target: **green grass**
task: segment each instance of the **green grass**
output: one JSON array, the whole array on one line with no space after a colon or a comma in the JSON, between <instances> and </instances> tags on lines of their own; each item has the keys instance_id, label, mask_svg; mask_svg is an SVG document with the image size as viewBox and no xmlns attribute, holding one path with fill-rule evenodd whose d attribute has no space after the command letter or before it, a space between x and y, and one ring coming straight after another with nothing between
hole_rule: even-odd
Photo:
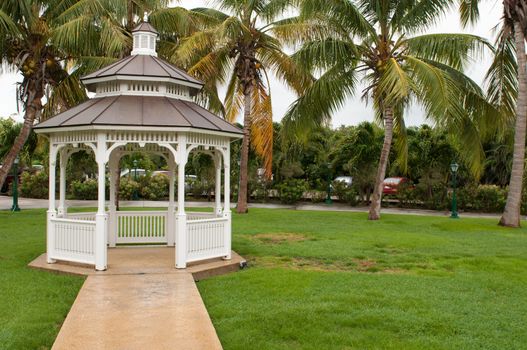
<instances>
[{"instance_id":1,"label":"green grass","mask_svg":"<svg viewBox=\"0 0 527 350\"><path fill-rule=\"evenodd\" d=\"M0 349L46 349L50 348L82 284L84 279L80 277L61 275L30 269L26 265L45 251L45 219L46 215L44 210L24 210L18 213L0 211Z\"/></svg>"},{"instance_id":2,"label":"green grass","mask_svg":"<svg viewBox=\"0 0 527 350\"><path fill-rule=\"evenodd\" d=\"M243 216L234 215L233 249L249 259L250 268L241 272L201 281L198 285L225 349L527 349L527 229L514 230L497 227L495 220L477 219L452 220L447 218L387 215L379 222L367 222L365 214L251 209L250 214ZM45 250L45 210L25 210L19 213L0 212L0 349L45 349L50 347L83 281L80 277L67 276L29 269L26 264Z\"/></svg>"},{"instance_id":3,"label":"green grass","mask_svg":"<svg viewBox=\"0 0 527 350\"><path fill-rule=\"evenodd\" d=\"M367 222L365 214L264 210L252 209L248 216L234 216L234 248L248 259L252 267L242 272L198 282L199 288L225 349L527 349L527 229L514 230L497 227L495 220L475 219L452 220L447 218L384 215L381 222Z\"/></svg>"}]
</instances>

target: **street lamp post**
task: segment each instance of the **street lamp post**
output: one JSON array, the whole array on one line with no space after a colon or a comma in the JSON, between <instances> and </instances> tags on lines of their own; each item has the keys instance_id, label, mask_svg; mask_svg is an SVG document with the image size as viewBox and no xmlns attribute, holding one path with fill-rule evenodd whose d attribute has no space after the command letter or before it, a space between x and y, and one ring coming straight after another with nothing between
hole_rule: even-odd
<instances>
[{"instance_id":1,"label":"street lamp post","mask_svg":"<svg viewBox=\"0 0 527 350\"><path fill-rule=\"evenodd\" d=\"M459 218L457 208L456 185L457 187L457 173L459 166L456 162L454 162L449 166L453 176L452 179L453 190L452 203L451 214L450 218L457 219Z\"/></svg>"},{"instance_id":2,"label":"street lamp post","mask_svg":"<svg viewBox=\"0 0 527 350\"><path fill-rule=\"evenodd\" d=\"M19 157L17 156L14 161L13 171L14 173L13 185L12 189L13 193L13 202L12 206L11 211L16 212L20 211L20 209L18 205L18 171Z\"/></svg>"},{"instance_id":3,"label":"street lamp post","mask_svg":"<svg viewBox=\"0 0 527 350\"><path fill-rule=\"evenodd\" d=\"M134 180L137 184L137 170L138 162L135 158L133 161L134 171ZM135 200L138 200L139 198L137 190L137 188L134 189L133 198L131 199Z\"/></svg>"},{"instance_id":4,"label":"street lamp post","mask_svg":"<svg viewBox=\"0 0 527 350\"><path fill-rule=\"evenodd\" d=\"M328 172L327 179L328 183L327 192L327 196L325 202L325 203L329 205L333 204L333 202L331 198L331 176L330 163L327 163Z\"/></svg>"}]
</instances>

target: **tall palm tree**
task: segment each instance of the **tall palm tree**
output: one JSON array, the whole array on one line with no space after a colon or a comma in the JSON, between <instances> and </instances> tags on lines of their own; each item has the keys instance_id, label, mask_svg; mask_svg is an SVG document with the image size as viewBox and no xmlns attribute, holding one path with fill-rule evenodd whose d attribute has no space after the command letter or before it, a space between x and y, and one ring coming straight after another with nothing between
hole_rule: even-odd
<instances>
[{"instance_id":1,"label":"tall palm tree","mask_svg":"<svg viewBox=\"0 0 527 350\"><path fill-rule=\"evenodd\" d=\"M520 227L521 196L523 184L525 161L525 148L527 129L527 61L525 53L525 41L527 37L527 2L520 0L503 0L503 8L504 12L494 60L487 75L489 99L506 115L512 117L514 123L506 124L514 127L514 137L513 160L509 185L509 189L505 208L499 223L503 226ZM476 22L479 16L478 5L481 0L463 0L460 7L461 17L464 24Z\"/></svg>"},{"instance_id":2,"label":"tall palm tree","mask_svg":"<svg viewBox=\"0 0 527 350\"><path fill-rule=\"evenodd\" d=\"M72 5L73 1L4 0L0 5L0 64L3 70L17 71L22 74L23 80L19 89L19 96L24 106L24 123L12 147L3 158L3 165L0 169L0 187L3 183L16 157L23 147L29 135L35 121L41 117L42 109L42 98L47 95L50 104L55 108L68 105L86 97L85 92L77 82L68 75L66 64L70 57L81 52L88 52L93 44L89 39L81 40L67 35L79 25L63 14ZM48 88L55 92L57 97L53 99L48 93Z\"/></svg>"},{"instance_id":3,"label":"tall palm tree","mask_svg":"<svg viewBox=\"0 0 527 350\"><path fill-rule=\"evenodd\" d=\"M273 138L272 107L268 73L273 73L299 94L303 93L306 87L310 86L312 79L310 75L301 69L284 51L281 42L273 34L277 27L276 19L287 11L293 1L287 0L217 0L215 3L220 10L208 9L194 9L193 12L201 14L209 19L209 25L207 29L198 32L183 40L175 55L179 63L189 68L189 72L205 81L209 96L210 105L220 111L224 104L224 114L227 120L234 122L243 108L243 136L240 164L240 178L237 208L238 213L247 213L247 203L248 161L250 144L263 159L267 177L272 174L272 152ZM226 96L222 105L217 93L214 97L217 86L227 83Z\"/></svg>"},{"instance_id":4,"label":"tall palm tree","mask_svg":"<svg viewBox=\"0 0 527 350\"><path fill-rule=\"evenodd\" d=\"M286 116L284 130L302 132L328 121L331 114L356 92L359 80L367 85L362 94L364 99L372 101L377 120L384 125L385 135L376 176L376 183L369 213L369 220L379 220L384 180L394 133L399 135L395 145L403 156L406 145L404 114L410 103L417 102L423 106L430 118L457 133L462 132L467 148L466 156L474 173L480 172L483 154L474 117L488 114L490 109L479 86L461 72L475 54L490 45L483 39L474 35L460 34L420 34L444 15L449 8L450 1L418 0L328 0L323 2L315 0L303 0L299 17L290 21L288 31L294 32L294 36L288 33L284 24L281 37L293 43L302 45L293 57L309 69L320 72L320 78L305 94L293 104Z\"/></svg>"}]
</instances>

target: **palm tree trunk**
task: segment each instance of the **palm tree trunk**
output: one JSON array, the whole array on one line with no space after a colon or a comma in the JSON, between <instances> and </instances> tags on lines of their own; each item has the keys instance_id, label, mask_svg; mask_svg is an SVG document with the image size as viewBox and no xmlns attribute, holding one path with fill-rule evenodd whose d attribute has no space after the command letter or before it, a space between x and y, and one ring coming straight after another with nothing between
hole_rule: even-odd
<instances>
[{"instance_id":1,"label":"palm tree trunk","mask_svg":"<svg viewBox=\"0 0 527 350\"><path fill-rule=\"evenodd\" d=\"M16 138L12 147L3 159L3 164L0 170L0 188L2 187L13 164L15 159L19 154L27 140L33 126L35 120L40 113L42 108L41 99L43 95L42 91L37 91L33 90L29 92L25 112L23 125L19 134Z\"/></svg>"},{"instance_id":2,"label":"palm tree trunk","mask_svg":"<svg viewBox=\"0 0 527 350\"><path fill-rule=\"evenodd\" d=\"M383 183L389 158L390 151L393 137L393 111L391 107L386 107L383 111L385 135L376 177L376 182L370 207L368 218L370 220L379 220L380 218L381 203L383 191Z\"/></svg>"},{"instance_id":3,"label":"palm tree trunk","mask_svg":"<svg viewBox=\"0 0 527 350\"><path fill-rule=\"evenodd\" d=\"M250 132L251 101L252 97L252 85L249 85L244 94L244 100L245 104L244 109L244 117L243 138L241 150L240 169L240 178L238 195L237 210L238 213L248 213L248 206L247 202L248 196L248 160L249 154Z\"/></svg>"},{"instance_id":4,"label":"palm tree trunk","mask_svg":"<svg viewBox=\"0 0 527 350\"><path fill-rule=\"evenodd\" d=\"M518 96L516 110L516 117L512 169L507 200L505 208L499 224L503 226L516 227L520 227L520 219L521 197L524 171L527 113L527 62L525 52L525 38L520 23L515 20L514 29L516 52L518 64Z\"/></svg>"}]
</instances>

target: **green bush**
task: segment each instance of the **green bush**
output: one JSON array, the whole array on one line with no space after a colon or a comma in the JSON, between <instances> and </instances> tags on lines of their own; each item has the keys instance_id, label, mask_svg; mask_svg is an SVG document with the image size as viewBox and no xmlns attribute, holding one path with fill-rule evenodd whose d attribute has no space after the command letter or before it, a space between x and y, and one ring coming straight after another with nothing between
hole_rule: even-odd
<instances>
[{"instance_id":1,"label":"green bush","mask_svg":"<svg viewBox=\"0 0 527 350\"><path fill-rule=\"evenodd\" d=\"M486 212L500 212L504 210L507 196L507 190L495 185L478 185L470 184L461 189L460 189L458 197L459 207L465 210L470 210Z\"/></svg>"},{"instance_id":2,"label":"green bush","mask_svg":"<svg viewBox=\"0 0 527 350\"><path fill-rule=\"evenodd\" d=\"M277 186L281 202L285 204L294 204L301 200L304 192L307 190L307 184L305 180L299 179L288 179L283 182Z\"/></svg>"},{"instance_id":3,"label":"green bush","mask_svg":"<svg viewBox=\"0 0 527 350\"><path fill-rule=\"evenodd\" d=\"M98 195L98 181L95 179L88 179L84 181L75 180L71 182L70 188L71 194L74 199L85 200L93 200L97 199Z\"/></svg>"},{"instance_id":4,"label":"green bush","mask_svg":"<svg viewBox=\"0 0 527 350\"><path fill-rule=\"evenodd\" d=\"M157 200L167 198L169 194L169 177L163 174L159 174L152 176L144 176L139 179L140 189L139 193L141 198L148 200Z\"/></svg>"},{"instance_id":5,"label":"green bush","mask_svg":"<svg viewBox=\"0 0 527 350\"><path fill-rule=\"evenodd\" d=\"M358 193L356 189L352 186L350 186L346 183L342 181L332 181L332 194L337 197L340 202L346 203L354 206L358 204Z\"/></svg>"},{"instance_id":6,"label":"green bush","mask_svg":"<svg viewBox=\"0 0 527 350\"><path fill-rule=\"evenodd\" d=\"M23 197L43 199L48 198L48 190L49 184L48 175L43 171L42 171L35 174L31 174L27 172L22 173L21 178L21 182L19 188L20 195Z\"/></svg>"},{"instance_id":7,"label":"green bush","mask_svg":"<svg viewBox=\"0 0 527 350\"><path fill-rule=\"evenodd\" d=\"M129 200L133 198L134 192L135 192L139 193L140 187L139 183L133 180L126 178L121 178L120 184L119 195L120 199L123 200Z\"/></svg>"},{"instance_id":8,"label":"green bush","mask_svg":"<svg viewBox=\"0 0 527 350\"><path fill-rule=\"evenodd\" d=\"M347 191L345 191L345 192L342 199L343 201L344 202L352 206L356 206L358 203L359 202L358 197L358 192L352 187L348 187Z\"/></svg>"},{"instance_id":9,"label":"green bush","mask_svg":"<svg viewBox=\"0 0 527 350\"><path fill-rule=\"evenodd\" d=\"M319 203L324 202L327 197L327 192L322 191L318 191L314 190L316 191L311 191L309 194L312 202L315 203Z\"/></svg>"}]
</instances>

